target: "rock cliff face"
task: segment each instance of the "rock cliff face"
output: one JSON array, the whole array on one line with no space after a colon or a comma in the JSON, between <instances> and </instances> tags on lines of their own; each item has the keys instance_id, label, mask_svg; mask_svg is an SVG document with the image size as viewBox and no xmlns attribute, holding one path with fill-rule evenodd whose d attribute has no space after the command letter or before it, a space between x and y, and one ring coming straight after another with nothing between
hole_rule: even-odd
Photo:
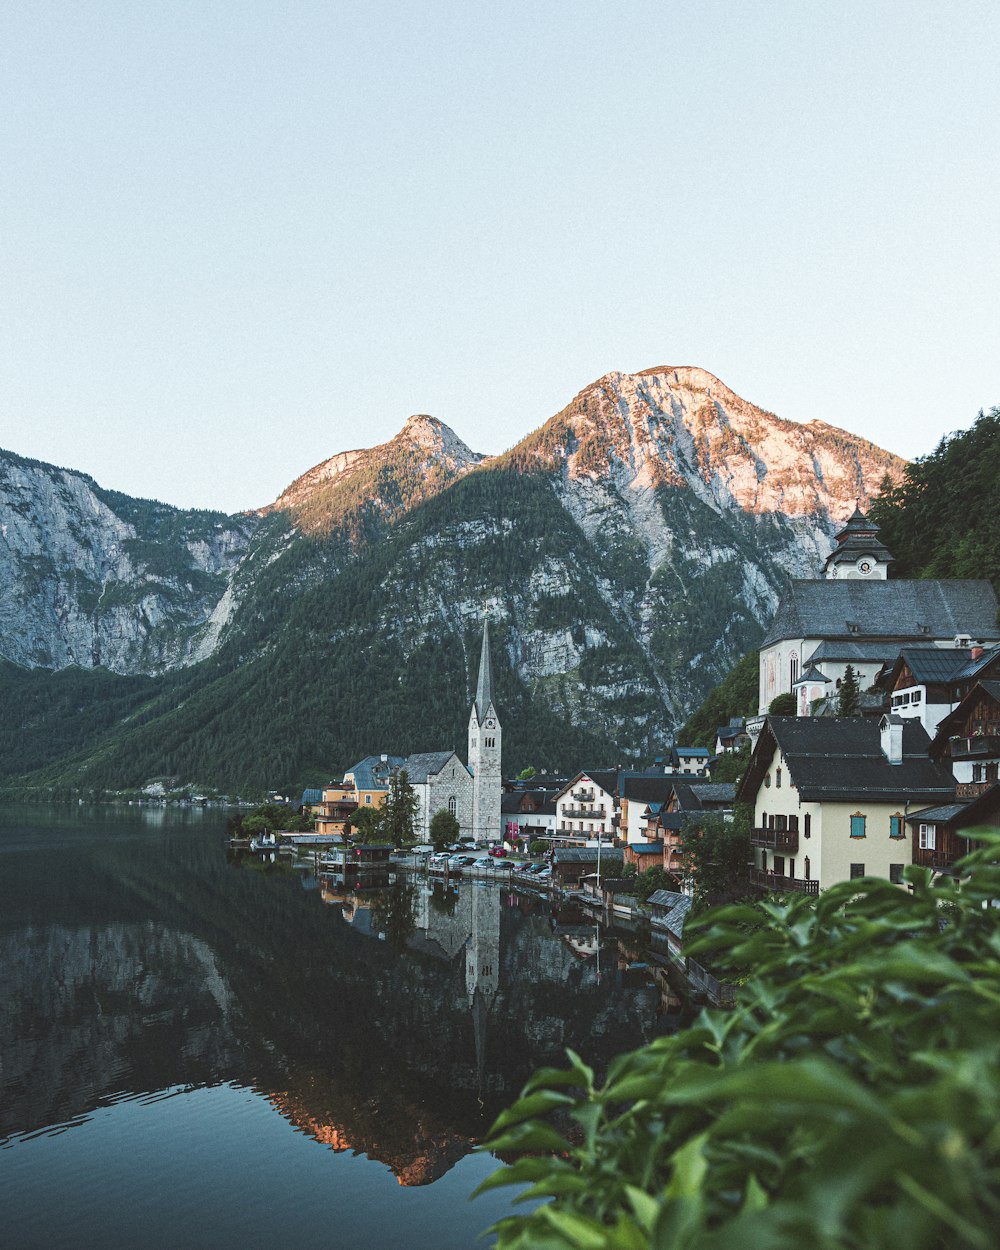
<instances>
[{"instance_id":1,"label":"rock cliff face","mask_svg":"<svg viewBox=\"0 0 1000 1250\"><path fill-rule=\"evenodd\" d=\"M185 512L103 490L87 476L0 452L0 578L5 592L0 598L0 654L23 667L103 666L117 672L155 672L192 662L205 650L199 644L216 619L258 522L253 518L231 518L208 512Z\"/></svg>"}]
</instances>

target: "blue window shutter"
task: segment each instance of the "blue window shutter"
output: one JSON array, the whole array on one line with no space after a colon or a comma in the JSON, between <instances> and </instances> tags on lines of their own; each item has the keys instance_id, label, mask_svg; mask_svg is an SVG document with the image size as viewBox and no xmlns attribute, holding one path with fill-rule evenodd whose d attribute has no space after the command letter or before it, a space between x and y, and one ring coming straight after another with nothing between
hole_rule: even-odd
<instances>
[{"instance_id":1,"label":"blue window shutter","mask_svg":"<svg viewBox=\"0 0 1000 1250\"><path fill-rule=\"evenodd\" d=\"M862 838L866 836L865 831L866 817L861 814L855 814L850 817L851 825L851 838Z\"/></svg>"}]
</instances>

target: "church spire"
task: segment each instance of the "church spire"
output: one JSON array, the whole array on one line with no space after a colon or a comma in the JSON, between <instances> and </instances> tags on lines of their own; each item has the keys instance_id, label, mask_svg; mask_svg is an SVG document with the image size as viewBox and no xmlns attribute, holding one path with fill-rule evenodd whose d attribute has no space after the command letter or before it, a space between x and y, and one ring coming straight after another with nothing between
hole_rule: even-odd
<instances>
[{"instance_id":1,"label":"church spire","mask_svg":"<svg viewBox=\"0 0 1000 1250\"><path fill-rule=\"evenodd\" d=\"M481 723L485 716L488 708L493 699L492 692L492 670L487 616L484 620L483 636L475 706L477 717Z\"/></svg>"}]
</instances>

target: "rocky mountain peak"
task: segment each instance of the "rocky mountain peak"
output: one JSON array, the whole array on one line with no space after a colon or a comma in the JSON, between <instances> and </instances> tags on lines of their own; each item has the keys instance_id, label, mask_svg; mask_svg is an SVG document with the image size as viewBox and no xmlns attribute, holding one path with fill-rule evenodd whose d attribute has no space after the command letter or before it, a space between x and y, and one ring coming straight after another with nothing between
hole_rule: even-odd
<instances>
[{"instance_id":1,"label":"rocky mountain peak","mask_svg":"<svg viewBox=\"0 0 1000 1250\"><path fill-rule=\"evenodd\" d=\"M619 491L664 486L689 488L716 511L733 508L752 513L778 513L788 516L820 515L834 522L846 518L858 499L865 508L887 473L894 481L901 477L906 462L862 438L820 421L801 424L779 417L743 399L709 371L694 366L662 366L631 374L611 371L581 391L566 408L509 453L514 463L561 471L566 479L610 480Z\"/></svg>"},{"instance_id":2,"label":"rocky mountain peak","mask_svg":"<svg viewBox=\"0 0 1000 1250\"><path fill-rule=\"evenodd\" d=\"M462 469L480 463L484 457L472 451L450 427L435 417L425 414L415 414L409 417L394 442L400 441L413 443L435 458L446 462L451 468Z\"/></svg>"}]
</instances>

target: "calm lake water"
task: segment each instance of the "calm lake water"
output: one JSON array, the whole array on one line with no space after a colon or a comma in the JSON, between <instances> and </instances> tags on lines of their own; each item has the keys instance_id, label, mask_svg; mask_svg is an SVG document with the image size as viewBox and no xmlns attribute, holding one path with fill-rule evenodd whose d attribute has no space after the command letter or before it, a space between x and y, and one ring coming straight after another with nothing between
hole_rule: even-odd
<instances>
[{"instance_id":1,"label":"calm lake water","mask_svg":"<svg viewBox=\"0 0 1000 1250\"><path fill-rule=\"evenodd\" d=\"M560 912L540 896L473 884L430 890L422 881L358 897L301 870L232 858L223 844L224 813L173 809L50 809L0 807L0 1244L13 1250L105 1247L282 1247L293 1244L434 1250L484 1245L478 1235L509 1209L505 1190L470 1201L471 1191L499 1162L472 1149L536 1066L561 1062L567 1045L602 1069L612 1055L677 1026L680 1004L641 962L642 944L599 933L580 913Z\"/></svg>"}]
</instances>

